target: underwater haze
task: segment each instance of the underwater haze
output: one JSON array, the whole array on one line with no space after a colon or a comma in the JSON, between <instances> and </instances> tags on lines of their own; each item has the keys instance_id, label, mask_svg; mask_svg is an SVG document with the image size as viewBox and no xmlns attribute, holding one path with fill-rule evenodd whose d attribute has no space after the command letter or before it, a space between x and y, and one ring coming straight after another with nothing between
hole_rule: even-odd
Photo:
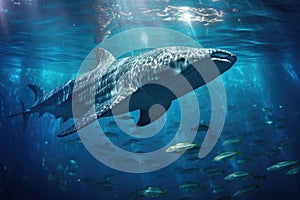
<instances>
[{"instance_id":1,"label":"underwater haze","mask_svg":"<svg viewBox=\"0 0 300 200\"><path fill-rule=\"evenodd\" d=\"M300 22L300 2L289 0L157 0L71 0L0 0L0 107L1 111L0 130L0 199L130 199L155 199L188 200L206 199L210 200L241 199L279 199L298 200L300 195L300 111ZM212 104L208 87L204 86L195 90L201 114L198 124L196 137L187 151L177 160L162 169L145 173L130 173L116 170L98 161L85 147L77 133L61 138L56 135L74 122L71 118L66 122L50 113L30 115L25 129L21 115L10 119L8 116L22 111L21 100L28 109L35 102L35 95L27 84L33 84L48 92L76 77L79 69L86 56L100 43L124 31L147 27L159 27L176 31L189 37L205 48L223 49L236 55L237 61L227 72L221 75L226 93L226 119L221 135L216 144L206 157L199 159L198 152L210 123ZM127 151L141 153L154 151L166 145L175 135L182 119L179 102L176 100L168 110L166 123L161 131L151 138L131 137L119 129L112 117L105 117L98 120L106 135L113 144ZM116 48L128 46L130 41L123 40L116 44ZM117 160L125 164L133 160L124 157ZM145 165L157 165L151 159ZM132 113L134 120L138 119L138 113ZM111 152L107 151L103 156L110 157ZM140 51L128 53L135 55ZM188 105L192 110L194 105ZM129 120L123 116L122 120Z\"/></svg>"}]
</instances>

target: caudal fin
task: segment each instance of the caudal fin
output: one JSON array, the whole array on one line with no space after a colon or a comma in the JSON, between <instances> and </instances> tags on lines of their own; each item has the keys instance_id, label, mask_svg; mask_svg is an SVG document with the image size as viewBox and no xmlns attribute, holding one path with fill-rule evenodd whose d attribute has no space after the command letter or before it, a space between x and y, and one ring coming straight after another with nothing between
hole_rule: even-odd
<instances>
[{"instance_id":1,"label":"caudal fin","mask_svg":"<svg viewBox=\"0 0 300 200\"><path fill-rule=\"evenodd\" d=\"M24 129L26 128L30 112L31 111L27 110L23 101L21 101L22 111L22 112L14 114L8 116L8 118L16 117L17 116L22 115L23 118L22 127Z\"/></svg>"}]
</instances>

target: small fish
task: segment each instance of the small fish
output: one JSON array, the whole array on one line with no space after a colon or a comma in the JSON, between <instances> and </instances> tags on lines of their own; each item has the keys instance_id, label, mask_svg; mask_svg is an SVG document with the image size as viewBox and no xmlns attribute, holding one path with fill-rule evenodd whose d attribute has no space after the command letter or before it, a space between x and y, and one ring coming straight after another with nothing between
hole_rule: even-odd
<instances>
[{"instance_id":1,"label":"small fish","mask_svg":"<svg viewBox=\"0 0 300 200\"><path fill-rule=\"evenodd\" d=\"M222 146L226 146L230 145L239 144L242 142L240 139L236 138L232 138L225 140L222 144Z\"/></svg>"},{"instance_id":2,"label":"small fish","mask_svg":"<svg viewBox=\"0 0 300 200\"><path fill-rule=\"evenodd\" d=\"M237 197L249 192L259 188L259 185L249 185L251 186L246 186L241 189L237 191L233 194L233 198Z\"/></svg>"},{"instance_id":3,"label":"small fish","mask_svg":"<svg viewBox=\"0 0 300 200\"><path fill-rule=\"evenodd\" d=\"M99 188L100 187L101 190L106 191L110 191L115 190L115 184L109 181L99 181L101 182L97 182L96 184Z\"/></svg>"},{"instance_id":4,"label":"small fish","mask_svg":"<svg viewBox=\"0 0 300 200\"><path fill-rule=\"evenodd\" d=\"M212 173L222 171L222 169L221 169L217 166L213 166L215 165L211 166L205 167L201 170L205 173Z\"/></svg>"},{"instance_id":5,"label":"small fish","mask_svg":"<svg viewBox=\"0 0 300 200\"><path fill-rule=\"evenodd\" d=\"M228 151L222 152L216 156L214 157L213 162L217 162L230 159L231 158L235 156L236 155L241 155L240 150L239 150L236 152L232 151Z\"/></svg>"},{"instance_id":6,"label":"small fish","mask_svg":"<svg viewBox=\"0 0 300 200\"><path fill-rule=\"evenodd\" d=\"M268 170L266 171L270 171L279 170L291 167L298 164L300 162L298 161L282 161L277 163L273 165L272 165L266 169Z\"/></svg>"},{"instance_id":7,"label":"small fish","mask_svg":"<svg viewBox=\"0 0 300 200\"><path fill-rule=\"evenodd\" d=\"M254 161L250 158L242 158L237 160L237 164L245 164L253 162Z\"/></svg>"},{"instance_id":8,"label":"small fish","mask_svg":"<svg viewBox=\"0 0 300 200\"><path fill-rule=\"evenodd\" d=\"M199 172L201 170L198 168L186 168L188 169L184 169L179 172L182 174L190 174Z\"/></svg>"},{"instance_id":9,"label":"small fish","mask_svg":"<svg viewBox=\"0 0 300 200\"><path fill-rule=\"evenodd\" d=\"M198 132L203 131L207 131L209 128L209 126L204 124L200 125L199 125L193 128L191 128L191 131L197 131Z\"/></svg>"},{"instance_id":10,"label":"small fish","mask_svg":"<svg viewBox=\"0 0 300 200\"><path fill-rule=\"evenodd\" d=\"M167 148L166 152L169 152L174 153L172 152L178 153L183 152L189 149L191 149L198 146L198 143L194 144L186 142L182 142L184 143L178 143L175 145L171 146Z\"/></svg>"},{"instance_id":11,"label":"small fish","mask_svg":"<svg viewBox=\"0 0 300 200\"><path fill-rule=\"evenodd\" d=\"M153 186L149 187L151 186L144 188L145 189L138 190L136 194L139 196L150 197L157 197L162 195L166 195L168 191L167 189L163 190L157 187L151 187Z\"/></svg>"},{"instance_id":12,"label":"small fish","mask_svg":"<svg viewBox=\"0 0 300 200\"><path fill-rule=\"evenodd\" d=\"M188 182L181 184L176 187L179 189L189 189L197 187L200 187L200 184L199 183L191 182Z\"/></svg>"},{"instance_id":13,"label":"small fish","mask_svg":"<svg viewBox=\"0 0 300 200\"><path fill-rule=\"evenodd\" d=\"M223 179L229 181L239 180L243 179L252 174L250 172L242 171L237 171L235 172L234 172L228 175Z\"/></svg>"},{"instance_id":14,"label":"small fish","mask_svg":"<svg viewBox=\"0 0 300 200\"><path fill-rule=\"evenodd\" d=\"M79 165L77 161L73 159L70 159L68 162L67 166L65 166L65 173L66 173L71 176L75 176L79 175Z\"/></svg>"},{"instance_id":15,"label":"small fish","mask_svg":"<svg viewBox=\"0 0 300 200\"><path fill-rule=\"evenodd\" d=\"M299 174L300 170L300 166L294 166L296 167L292 167L289 171L288 170L286 174L288 175L292 175Z\"/></svg>"}]
</instances>

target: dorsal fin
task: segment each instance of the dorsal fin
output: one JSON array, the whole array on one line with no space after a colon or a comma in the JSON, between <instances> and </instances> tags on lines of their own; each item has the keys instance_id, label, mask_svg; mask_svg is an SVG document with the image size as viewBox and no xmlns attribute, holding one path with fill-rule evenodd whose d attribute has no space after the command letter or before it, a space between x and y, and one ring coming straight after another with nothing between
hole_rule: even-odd
<instances>
[{"instance_id":1,"label":"dorsal fin","mask_svg":"<svg viewBox=\"0 0 300 200\"><path fill-rule=\"evenodd\" d=\"M95 58L95 62L91 69L91 70L95 69L99 67L105 67L115 61L115 59L113 55L108 51L102 48L95 48L94 50Z\"/></svg>"},{"instance_id":2,"label":"dorsal fin","mask_svg":"<svg viewBox=\"0 0 300 200\"><path fill-rule=\"evenodd\" d=\"M35 96L35 101L36 101L43 96L44 92L44 91L37 86L33 84L28 84L28 87L34 92Z\"/></svg>"}]
</instances>

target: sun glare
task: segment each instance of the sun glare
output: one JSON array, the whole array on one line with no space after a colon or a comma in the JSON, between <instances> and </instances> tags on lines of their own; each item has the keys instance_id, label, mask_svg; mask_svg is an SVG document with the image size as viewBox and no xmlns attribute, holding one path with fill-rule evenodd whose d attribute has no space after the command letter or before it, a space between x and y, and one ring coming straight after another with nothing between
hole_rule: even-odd
<instances>
[{"instance_id":1,"label":"sun glare","mask_svg":"<svg viewBox=\"0 0 300 200\"><path fill-rule=\"evenodd\" d=\"M190 24L191 17L192 17L190 13L186 12L182 14L181 19L183 21L189 22Z\"/></svg>"}]
</instances>

